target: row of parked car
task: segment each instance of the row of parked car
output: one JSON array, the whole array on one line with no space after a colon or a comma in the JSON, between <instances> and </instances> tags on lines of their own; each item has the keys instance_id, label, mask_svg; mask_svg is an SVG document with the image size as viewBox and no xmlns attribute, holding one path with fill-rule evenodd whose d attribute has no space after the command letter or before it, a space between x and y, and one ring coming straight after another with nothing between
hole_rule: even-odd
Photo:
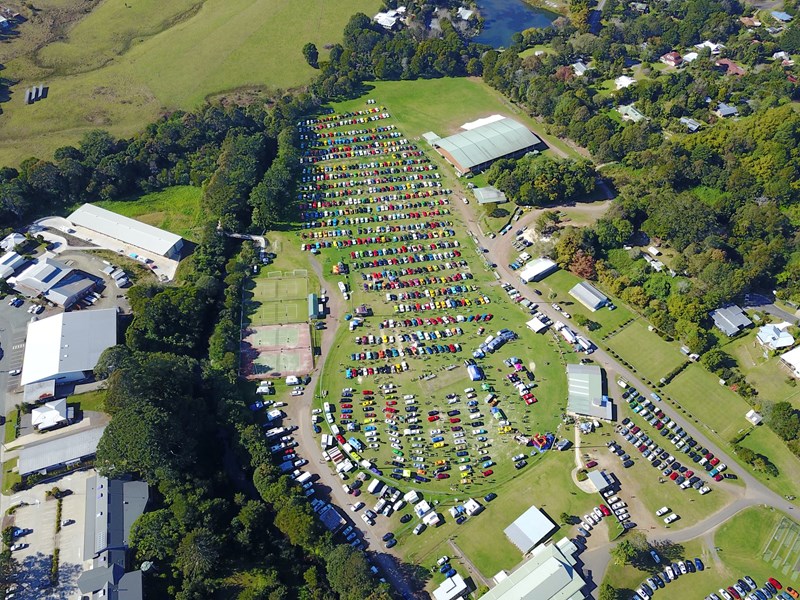
<instances>
[{"instance_id":1,"label":"row of parked car","mask_svg":"<svg viewBox=\"0 0 800 600\"><path fill-rule=\"evenodd\" d=\"M717 593L713 593L705 597L705 600L767 600L773 598L781 600L790 600L797 599L800 595L797 591L788 586L785 591L782 585L777 579L771 577L760 588L752 577L748 576L744 576L725 588L720 588Z\"/></svg>"},{"instance_id":2,"label":"row of parked car","mask_svg":"<svg viewBox=\"0 0 800 600\"><path fill-rule=\"evenodd\" d=\"M705 570L705 566L699 558L682 561L673 562L664 566L663 570L659 573L655 574L642 583L636 591L636 598L640 598L643 600L649 600L655 594L656 590L664 588L671 582L679 578L680 576ZM650 553L656 563L661 565L661 560L654 549Z\"/></svg>"}]
</instances>

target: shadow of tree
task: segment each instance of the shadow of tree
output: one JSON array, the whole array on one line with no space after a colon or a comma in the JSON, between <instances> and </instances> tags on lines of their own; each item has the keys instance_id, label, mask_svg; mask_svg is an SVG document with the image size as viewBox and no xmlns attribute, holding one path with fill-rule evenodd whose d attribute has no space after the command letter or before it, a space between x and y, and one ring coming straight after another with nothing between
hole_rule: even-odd
<instances>
[{"instance_id":1,"label":"shadow of tree","mask_svg":"<svg viewBox=\"0 0 800 600\"><path fill-rule=\"evenodd\" d=\"M75 563L63 563L59 565L59 580L57 586L52 587L50 583L50 571L52 563L52 556L40 552L35 555L27 556L19 562L19 571L14 580L18 587L16 593L18 598L25 600L60 599L73 598L79 594L77 583L78 578L83 571L82 565Z\"/></svg>"}]
</instances>

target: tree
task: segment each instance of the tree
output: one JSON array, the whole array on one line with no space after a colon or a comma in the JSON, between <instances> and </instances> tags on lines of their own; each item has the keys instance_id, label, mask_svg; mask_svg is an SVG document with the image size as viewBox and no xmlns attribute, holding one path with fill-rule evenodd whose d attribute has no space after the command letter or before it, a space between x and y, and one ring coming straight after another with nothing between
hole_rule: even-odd
<instances>
[{"instance_id":1,"label":"tree","mask_svg":"<svg viewBox=\"0 0 800 600\"><path fill-rule=\"evenodd\" d=\"M719 348L712 348L705 353L701 358L700 361L703 366L710 371L716 373L729 366L732 362L731 357Z\"/></svg>"},{"instance_id":2,"label":"tree","mask_svg":"<svg viewBox=\"0 0 800 600\"><path fill-rule=\"evenodd\" d=\"M136 550L136 556L138 560L164 561L173 556L181 536L178 527L169 510L165 509L158 509L143 514L135 521L131 529L131 544Z\"/></svg>"},{"instance_id":3,"label":"tree","mask_svg":"<svg viewBox=\"0 0 800 600\"><path fill-rule=\"evenodd\" d=\"M599 589L598 596L598 600L618 600L619 595L617 590L608 583L603 583Z\"/></svg>"},{"instance_id":4,"label":"tree","mask_svg":"<svg viewBox=\"0 0 800 600\"><path fill-rule=\"evenodd\" d=\"M123 345L115 345L103 351L99 358L94 370L94 374L97 380L108 378L117 368L123 369L131 364L132 354L128 347Z\"/></svg>"},{"instance_id":5,"label":"tree","mask_svg":"<svg viewBox=\"0 0 800 600\"><path fill-rule=\"evenodd\" d=\"M637 556L638 552L629 539L623 539L611 550L611 554L614 559L616 565L622 565L630 563Z\"/></svg>"},{"instance_id":6,"label":"tree","mask_svg":"<svg viewBox=\"0 0 800 600\"><path fill-rule=\"evenodd\" d=\"M207 528L199 528L188 533L179 543L176 555L176 564L187 579L191 580L202 577L210 573L218 562L220 551L219 543L215 536Z\"/></svg>"},{"instance_id":7,"label":"tree","mask_svg":"<svg viewBox=\"0 0 800 600\"><path fill-rule=\"evenodd\" d=\"M318 61L319 55L318 50L315 44L309 42L304 45L302 50L304 58L305 58L308 64L314 68L318 68Z\"/></svg>"},{"instance_id":8,"label":"tree","mask_svg":"<svg viewBox=\"0 0 800 600\"><path fill-rule=\"evenodd\" d=\"M764 408L764 418L766 423L778 436L787 441L795 439L800 436L800 415L788 401L782 401L772 404L767 404Z\"/></svg>"}]
</instances>

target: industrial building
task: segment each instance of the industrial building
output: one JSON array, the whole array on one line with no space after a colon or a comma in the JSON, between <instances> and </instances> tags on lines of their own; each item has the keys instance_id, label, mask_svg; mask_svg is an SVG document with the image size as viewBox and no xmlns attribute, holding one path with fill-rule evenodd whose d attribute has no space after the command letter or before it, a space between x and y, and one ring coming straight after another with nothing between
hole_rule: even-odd
<instances>
[{"instance_id":1,"label":"industrial building","mask_svg":"<svg viewBox=\"0 0 800 600\"><path fill-rule=\"evenodd\" d=\"M54 304L68 309L95 289L98 282L85 273L70 267L49 255L43 255L17 275L8 279L8 283L19 293L33 298L42 297Z\"/></svg>"},{"instance_id":2,"label":"industrial building","mask_svg":"<svg viewBox=\"0 0 800 600\"><path fill-rule=\"evenodd\" d=\"M433 590L433 594L434 600L458 600L467 597L469 593L469 588L461 575L457 574L453 576L446 578L442 584L437 588Z\"/></svg>"},{"instance_id":3,"label":"industrial building","mask_svg":"<svg viewBox=\"0 0 800 600\"><path fill-rule=\"evenodd\" d=\"M66 219L75 226L82 227L91 231L128 245L132 246L153 254L169 258L178 259L183 245L183 239L177 235L91 204L84 204L70 215Z\"/></svg>"},{"instance_id":4,"label":"industrial building","mask_svg":"<svg viewBox=\"0 0 800 600\"><path fill-rule=\"evenodd\" d=\"M38 444L24 447L19 453L18 472L22 477L39 472L47 472L94 457L99 442L106 427L104 426L78 432Z\"/></svg>"},{"instance_id":5,"label":"industrial building","mask_svg":"<svg viewBox=\"0 0 800 600\"><path fill-rule=\"evenodd\" d=\"M523 283L527 284L532 281L536 282L540 281L558 269L558 265L553 261L547 258L539 258L532 261L519 271L519 275Z\"/></svg>"},{"instance_id":6,"label":"industrial building","mask_svg":"<svg viewBox=\"0 0 800 600\"><path fill-rule=\"evenodd\" d=\"M26 260L25 258L16 252L10 251L0 257L0 279L7 279L12 276L15 271L25 264Z\"/></svg>"},{"instance_id":7,"label":"industrial building","mask_svg":"<svg viewBox=\"0 0 800 600\"><path fill-rule=\"evenodd\" d=\"M592 470L587 473L588 479L598 493L600 493L613 485L613 481L603 470Z\"/></svg>"},{"instance_id":8,"label":"industrial building","mask_svg":"<svg viewBox=\"0 0 800 600\"><path fill-rule=\"evenodd\" d=\"M71 383L85 378L94 368L103 351L117 343L117 314L115 309L103 309L58 314L38 321L29 322L20 384L24 386L50 380L59 383Z\"/></svg>"},{"instance_id":9,"label":"industrial building","mask_svg":"<svg viewBox=\"0 0 800 600\"><path fill-rule=\"evenodd\" d=\"M520 123L509 118L497 116L484 120L483 124L463 132L444 138L430 140L433 146L455 169L459 176L479 172L487 168L495 161L501 158L519 157L539 147L542 143L540 139Z\"/></svg>"},{"instance_id":10,"label":"industrial building","mask_svg":"<svg viewBox=\"0 0 800 600\"><path fill-rule=\"evenodd\" d=\"M568 389L568 399L567 412L572 415L590 417L609 421L613 419L613 402L603 393L604 387L602 369L594 365L570 364L567 367Z\"/></svg>"},{"instance_id":11,"label":"industrial building","mask_svg":"<svg viewBox=\"0 0 800 600\"><path fill-rule=\"evenodd\" d=\"M714 310L709 313L716 327L729 337L734 336L744 329L751 326L753 323L739 306L735 305L731 305Z\"/></svg>"},{"instance_id":12,"label":"industrial building","mask_svg":"<svg viewBox=\"0 0 800 600\"><path fill-rule=\"evenodd\" d=\"M83 555L86 560L91 560L91 567L79 576L77 583L84 598L122 600L142 600L142 571L126 572L131 529L134 521L144 513L149 497L149 488L146 482L115 480L96 475L87 480Z\"/></svg>"},{"instance_id":13,"label":"industrial building","mask_svg":"<svg viewBox=\"0 0 800 600\"><path fill-rule=\"evenodd\" d=\"M593 312L604 306L608 303L608 298L593 286L586 282L580 282L573 287L568 293L587 308Z\"/></svg>"},{"instance_id":14,"label":"industrial building","mask_svg":"<svg viewBox=\"0 0 800 600\"><path fill-rule=\"evenodd\" d=\"M536 506L532 506L508 526L504 531L506 535L513 544L518 547L523 554L526 554L539 544L549 538L550 536L558 527L553 521Z\"/></svg>"},{"instance_id":15,"label":"industrial building","mask_svg":"<svg viewBox=\"0 0 800 600\"><path fill-rule=\"evenodd\" d=\"M489 204L498 204L507 203L508 200L504 192L493 186L484 186L486 187L474 188L473 192L478 203L482 205Z\"/></svg>"},{"instance_id":16,"label":"industrial building","mask_svg":"<svg viewBox=\"0 0 800 600\"><path fill-rule=\"evenodd\" d=\"M564 538L557 543L541 546L535 549L531 558L510 575L502 572L493 578L499 582L495 587L481 597L481 600L583 600L585 596L583 592L586 583L581 574L576 568L577 561L574 556L578 549L568 538Z\"/></svg>"}]
</instances>

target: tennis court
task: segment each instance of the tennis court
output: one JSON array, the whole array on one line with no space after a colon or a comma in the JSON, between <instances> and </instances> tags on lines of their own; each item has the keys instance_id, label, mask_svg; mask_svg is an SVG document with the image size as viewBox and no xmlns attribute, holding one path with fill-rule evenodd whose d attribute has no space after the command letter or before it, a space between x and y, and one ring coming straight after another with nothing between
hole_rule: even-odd
<instances>
[{"instance_id":1,"label":"tennis court","mask_svg":"<svg viewBox=\"0 0 800 600\"><path fill-rule=\"evenodd\" d=\"M262 278L255 280L256 287L253 291L255 301L279 301L295 299L306 299L308 283L307 277Z\"/></svg>"},{"instance_id":2,"label":"tennis court","mask_svg":"<svg viewBox=\"0 0 800 600\"><path fill-rule=\"evenodd\" d=\"M785 517L780 520L762 553L762 558L785 577L790 578L794 583L798 580L800 568L800 525Z\"/></svg>"},{"instance_id":3,"label":"tennis court","mask_svg":"<svg viewBox=\"0 0 800 600\"><path fill-rule=\"evenodd\" d=\"M313 353L310 330L306 323L251 327L244 330L242 342L242 375L255 379L293 375L306 375L313 369Z\"/></svg>"},{"instance_id":4,"label":"tennis court","mask_svg":"<svg viewBox=\"0 0 800 600\"><path fill-rule=\"evenodd\" d=\"M296 277L274 277L260 278L255 281L255 286L250 292L250 297L247 301L250 324L256 327L267 325L273 325L304 322L308 320L307 294L308 284L308 277Z\"/></svg>"}]
</instances>

